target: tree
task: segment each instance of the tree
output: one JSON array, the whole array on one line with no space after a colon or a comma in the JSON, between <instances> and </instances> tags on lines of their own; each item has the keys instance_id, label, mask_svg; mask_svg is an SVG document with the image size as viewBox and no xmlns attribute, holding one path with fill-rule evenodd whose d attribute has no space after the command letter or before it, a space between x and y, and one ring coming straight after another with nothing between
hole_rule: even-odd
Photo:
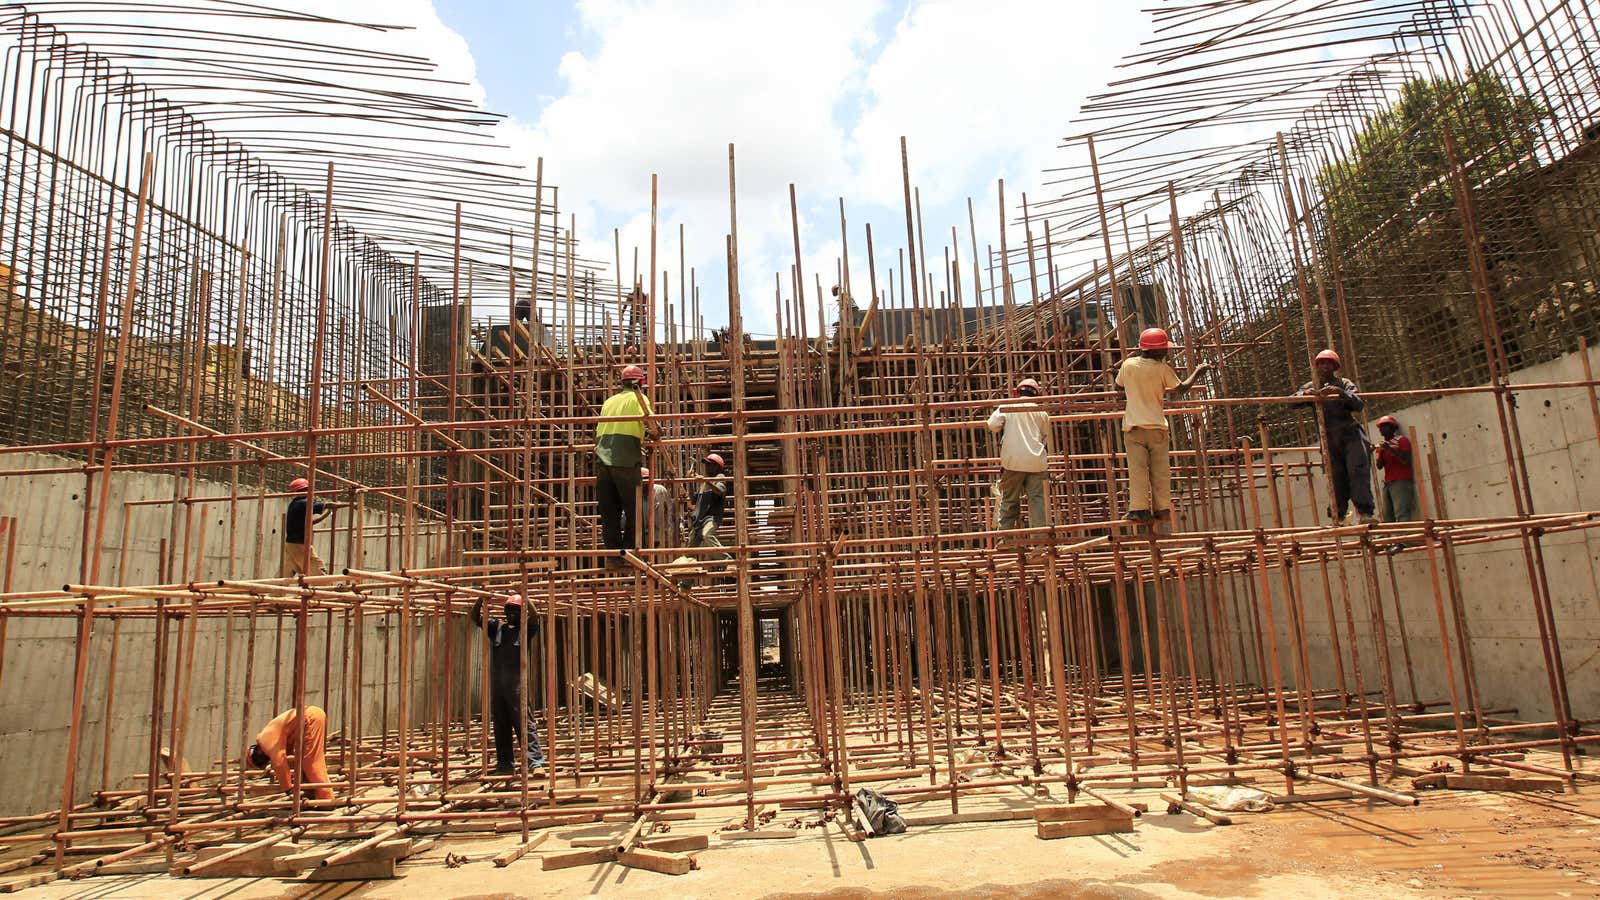
<instances>
[{"instance_id":1,"label":"tree","mask_svg":"<svg viewBox=\"0 0 1600 900\"><path fill-rule=\"evenodd\" d=\"M1535 149L1539 123L1547 111L1531 97L1513 92L1495 73L1482 72L1464 81L1453 79L1415 79L1405 83L1393 107L1370 116L1356 137L1346 160L1322 168L1316 180L1326 203L1327 221L1341 248L1352 248L1390 227L1406 231L1428 215L1456 207L1441 121L1448 126L1458 158L1472 181L1483 180L1512 166Z\"/></svg>"}]
</instances>

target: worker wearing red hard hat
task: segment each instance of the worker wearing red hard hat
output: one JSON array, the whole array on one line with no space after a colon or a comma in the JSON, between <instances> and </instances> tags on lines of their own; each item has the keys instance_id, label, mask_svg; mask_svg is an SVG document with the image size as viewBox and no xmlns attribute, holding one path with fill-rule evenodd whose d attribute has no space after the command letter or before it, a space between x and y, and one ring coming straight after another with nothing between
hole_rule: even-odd
<instances>
[{"instance_id":1,"label":"worker wearing red hard hat","mask_svg":"<svg viewBox=\"0 0 1600 900\"><path fill-rule=\"evenodd\" d=\"M690 526L689 547L724 547L717 533L724 517L726 501L731 489L726 478L726 463L721 455L713 452L705 455L702 459L703 480L695 498L695 506Z\"/></svg>"},{"instance_id":2,"label":"worker wearing red hard hat","mask_svg":"<svg viewBox=\"0 0 1600 900\"><path fill-rule=\"evenodd\" d=\"M605 401L601 411L601 421L597 424L595 445L597 504L602 527L602 539L606 550L617 551L637 547L638 520L638 500L645 443L653 430L647 419L654 413L643 389L646 379L644 370L636 365L627 365L620 372L621 389ZM607 566L621 566L622 560L612 553L606 560Z\"/></svg>"},{"instance_id":3,"label":"worker wearing red hard hat","mask_svg":"<svg viewBox=\"0 0 1600 900\"><path fill-rule=\"evenodd\" d=\"M1390 414L1379 418L1376 424L1383 441L1375 449L1377 463L1383 474L1383 497L1387 512L1386 521L1395 522L1414 521L1416 517L1416 495L1413 466L1412 441L1402 433L1401 424Z\"/></svg>"},{"instance_id":4,"label":"worker wearing red hard hat","mask_svg":"<svg viewBox=\"0 0 1600 900\"><path fill-rule=\"evenodd\" d=\"M1000 475L992 489L996 504L996 528L1001 531L1016 528L1021 515L1022 498L1027 497L1029 527L1042 527L1049 524L1046 485L1051 438L1048 412L1034 400L1041 392L1039 382L1031 377L1022 379L1013 388L1013 399L1000 405L990 414L985 423L989 431L1000 435Z\"/></svg>"},{"instance_id":5,"label":"worker wearing red hard hat","mask_svg":"<svg viewBox=\"0 0 1600 900\"><path fill-rule=\"evenodd\" d=\"M1322 424L1328 452L1328 473L1334 488L1335 508L1332 512L1335 523L1344 521L1348 507L1355 505L1355 519L1364 524L1376 523L1375 504L1370 482L1370 463L1372 452L1365 429L1353 416L1365 407L1354 383L1338 374L1342 362L1337 352L1330 348L1318 352L1313 360L1314 377L1295 394L1309 402L1320 402Z\"/></svg>"},{"instance_id":6,"label":"worker wearing red hard hat","mask_svg":"<svg viewBox=\"0 0 1600 900\"><path fill-rule=\"evenodd\" d=\"M292 480L287 487L288 492L296 495L289 503L285 511L282 534L283 538L279 577L310 576L326 574L326 565L317 553L312 540L308 539L309 526L322 522L332 510L344 504L314 501L309 497L310 484L306 478L300 477Z\"/></svg>"},{"instance_id":7,"label":"worker wearing red hard hat","mask_svg":"<svg viewBox=\"0 0 1600 900\"><path fill-rule=\"evenodd\" d=\"M510 593L503 604L503 618L484 619L484 600L477 601L471 612L472 623L483 629L488 642L491 680L490 704L496 754L496 775L512 774L516 767L514 749L520 741L519 731L524 727L527 735L526 767L530 772L544 768L545 760L531 711L524 717L521 689L524 660L532 654L533 642L524 639L525 623L529 614L524 607L524 599L520 594Z\"/></svg>"},{"instance_id":8,"label":"worker wearing red hard hat","mask_svg":"<svg viewBox=\"0 0 1600 900\"><path fill-rule=\"evenodd\" d=\"M1188 391L1211 366L1203 362L1182 380L1166 359L1173 346L1166 331L1157 327L1143 329L1138 341L1138 349L1120 364L1115 382L1127 395L1121 426L1129 473L1129 507L1126 518L1135 522L1170 519L1172 510L1170 463L1170 431L1164 408L1166 393Z\"/></svg>"}]
</instances>

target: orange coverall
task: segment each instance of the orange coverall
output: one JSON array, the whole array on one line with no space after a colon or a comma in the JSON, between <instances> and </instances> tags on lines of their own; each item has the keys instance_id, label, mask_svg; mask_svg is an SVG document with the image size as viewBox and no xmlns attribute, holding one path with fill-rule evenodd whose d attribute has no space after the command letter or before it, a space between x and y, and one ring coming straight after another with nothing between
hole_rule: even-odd
<instances>
[{"instance_id":1,"label":"orange coverall","mask_svg":"<svg viewBox=\"0 0 1600 900\"><path fill-rule=\"evenodd\" d=\"M279 784L284 790L292 790L294 782L288 761L289 754L297 749L298 729L296 710L291 708L270 721L256 736L257 747L268 756ZM329 779L324 753L324 745L327 717L323 708L307 705L304 752L301 768L302 783L327 783ZM334 795L331 787L307 788L310 798L330 801Z\"/></svg>"}]
</instances>

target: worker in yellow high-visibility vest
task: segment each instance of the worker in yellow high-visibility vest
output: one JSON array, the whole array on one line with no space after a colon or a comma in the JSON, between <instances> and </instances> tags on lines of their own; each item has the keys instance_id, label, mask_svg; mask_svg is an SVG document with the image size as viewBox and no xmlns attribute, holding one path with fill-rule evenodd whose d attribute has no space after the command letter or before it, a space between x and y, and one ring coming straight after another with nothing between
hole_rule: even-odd
<instances>
[{"instance_id":1,"label":"worker in yellow high-visibility vest","mask_svg":"<svg viewBox=\"0 0 1600 900\"><path fill-rule=\"evenodd\" d=\"M645 442L654 432L646 419L654 413L644 392L646 372L638 365L628 365L621 372L622 389L606 400L601 411L602 420L597 424L595 448L596 464L597 503L602 526L602 538L607 551L618 551L637 547L638 501ZM621 566L622 560L614 552L605 559L608 566Z\"/></svg>"}]
</instances>

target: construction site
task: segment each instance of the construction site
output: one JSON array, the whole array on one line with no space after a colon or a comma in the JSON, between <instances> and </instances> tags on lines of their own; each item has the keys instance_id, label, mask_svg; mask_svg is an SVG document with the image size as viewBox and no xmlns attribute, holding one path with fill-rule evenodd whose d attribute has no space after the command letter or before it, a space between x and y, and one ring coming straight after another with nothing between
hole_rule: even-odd
<instances>
[{"instance_id":1,"label":"construction site","mask_svg":"<svg viewBox=\"0 0 1600 900\"><path fill-rule=\"evenodd\" d=\"M557 159L505 160L492 114L424 58L388 48L386 25L245 3L0 2L0 300L0 890L41 897L565 895L659 891L685 896L1600 895L1600 142L1600 6L1579 0L1166 0L1147 12L1150 32L1092 96L1037 113L1059 122L1060 160L1031 197L998 182L957 221L925 221L916 142L891 145L904 217L874 233L837 197L837 221L803 221L788 187L793 259L779 272L740 268L741 148L727 145L724 219L664 222L652 176L648 244L582 242ZM1133 426L1129 360L1165 361L1181 376L1154 425ZM1039 470L1010 465L1014 421L1043 423ZM727 262L713 277L684 263L695 242ZM1149 471L1135 431L1163 434ZM841 248L824 272L810 263L821 246Z\"/></svg>"}]
</instances>

